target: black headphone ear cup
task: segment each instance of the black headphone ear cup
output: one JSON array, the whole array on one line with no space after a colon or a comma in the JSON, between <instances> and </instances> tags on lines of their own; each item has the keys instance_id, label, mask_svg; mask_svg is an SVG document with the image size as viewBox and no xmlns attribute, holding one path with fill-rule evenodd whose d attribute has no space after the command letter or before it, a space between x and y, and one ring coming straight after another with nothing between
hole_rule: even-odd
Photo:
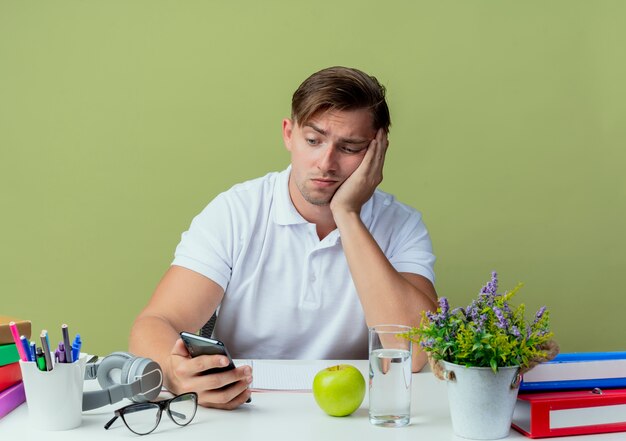
<instances>
[{"instance_id":1,"label":"black headphone ear cup","mask_svg":"<svg viewBox=\"0 0 626 441\"><path fill-rule=\"evenodd\" d=\"M141 393L132 397L131 400L135 402L146 402L157 398L161 390L162 380L162 375L159 364L147 358L136 357L126 361L122 369L121 379L126 383L131 383L140 378L141 384Z\"/></svg>"},{"instance_id":2,"label":"black headphone ear cup","mask_svg":"<svg viewBox=\"0 0 626 441\"><path fill-rule=\"evenodd\" d=\"M97 380L103 390L113 386L124 382L124 377L120 375L120 378L117 378L117 370L122 371L127 361L133 358L133 355L123 352L114 352L102 360L97 369Z\"/></svg>"}]
</instances>

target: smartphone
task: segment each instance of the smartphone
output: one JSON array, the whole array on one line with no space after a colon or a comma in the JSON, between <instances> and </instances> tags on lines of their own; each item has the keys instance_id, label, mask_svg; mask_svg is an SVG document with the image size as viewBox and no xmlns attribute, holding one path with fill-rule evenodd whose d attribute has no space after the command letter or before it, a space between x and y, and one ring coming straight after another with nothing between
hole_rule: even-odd
<instances>
[{"instance_id":1,"label":"smartphone","mask_svg":"<svg viewBox=\"0 0 626 441\"><path fill-rule=\"evenodd\" d=\"M225 367L212 368L202 372L201 375L226 371L236 368L233 361L224 343L218 340L204 337L194 334L186 332L181 332L180 336L192 358L201 355L222 355L227 357L230 363Z\"/></svg>"}]
</instances>

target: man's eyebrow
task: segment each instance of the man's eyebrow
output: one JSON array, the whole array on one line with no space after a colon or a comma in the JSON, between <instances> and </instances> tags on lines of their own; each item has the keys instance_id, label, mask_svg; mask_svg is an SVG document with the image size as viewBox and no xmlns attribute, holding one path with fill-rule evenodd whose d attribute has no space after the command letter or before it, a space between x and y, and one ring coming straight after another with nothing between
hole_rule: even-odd
<instances>
[{"instance_id":1,"label":"man's eyebrow","mask_svg":"<svg viewBox=\"0 0 626 441\"><path fill-rule=\"evenodd\" d=\"M343 138L339 138L339 141L346 144L361 144L368 143L372 140L366 139ZM325 130L309 122L309 123L305 124L305 127L309 127L311 128L317 132L325 136L329 133Z\"/></svg>"}]
</instances>

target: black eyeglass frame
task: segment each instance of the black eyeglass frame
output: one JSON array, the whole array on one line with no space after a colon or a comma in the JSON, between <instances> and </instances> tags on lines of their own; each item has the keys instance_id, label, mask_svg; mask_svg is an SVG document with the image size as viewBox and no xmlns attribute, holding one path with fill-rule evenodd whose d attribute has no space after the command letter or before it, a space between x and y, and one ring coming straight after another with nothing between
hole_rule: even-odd
<instances>
[{"instance_id":1,"label":"black eyeglass frame","mask_svg":"<svg viewBox=\"0 0 626 441\"><path fill-rule=\"evenodd\" d=\"M182 427L188 425L194 418L197 411L198 401L198 395L194 392L187 392L175 396L171 398L157 401L153 401L142 403L136 403L130 404L114 411L114 417L105 424L104 428L108 430L112 424L116 421L118 417L121 418L127 428L132 432L138 435L146 435L152 433L157 428L160 423L163 410L166 410L169 417L177 425ZM158 412L156 424L154 426L150 431L143 433L135 432L126 421L124 417L125 412L130 408L137 408L151 406L158 405ZM183 425L172 416L172 412L177 413L170 409L170 403L175 400L186 395L190 395L194 397L194 404L195 404L193 413Z\"/></svg>"}]
</instances>

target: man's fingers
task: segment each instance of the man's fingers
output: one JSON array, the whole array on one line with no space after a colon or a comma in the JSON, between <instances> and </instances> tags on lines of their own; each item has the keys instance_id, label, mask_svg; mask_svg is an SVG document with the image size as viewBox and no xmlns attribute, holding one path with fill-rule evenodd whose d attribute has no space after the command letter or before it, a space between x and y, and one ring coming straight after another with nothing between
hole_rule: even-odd
<instances>
[{"instance_id":1,"label":"man's fingers","mask_svg":"<svg viewBox=\"0 0 626 441\"><path fill-rule=\"evenodd\" d=\"M381 176L388 143L387 136L384 130L382 128L377 131L375 138L371 141L365 156L361 165L366 172L366 176L376 176L380 181L380 174Z\"/></svg>"},{"instance_id":2,"label":"man's fingers","mask_svg":"<svg viewBox=\"0 0 626 441\"><path fill-rule=\"evenodd\" d=\"M238 368L219 373L212 374L199 377L205 380L205 389L220 389L234 383L243 381L247 383L252 381L252 371L250 366L243 366Z\"/></svg>"},{"instance_id":3,"label":"man's fingers","mask_svg":"<svg viewBox=\"0 0 626 441\"><path fill-rule=\"evenodd\" d=\"M190 359L184 364L185 368L190 375L197 375L209 369L222 368L228 365L229 361L227 357L220 355L201 355Z\"/></svg>"},{"instance_id":4,"label":"man's fingers","mask_svg":"<svg viewBox=\"0 0 626 441\"><path fill-rule=\"evenodd\" d=\"M383 160L385 155L389 144L387 134L382 128L378 130L376 138L378 150L379 154L383 156L380 156Z\"/></svg>"},{"instance_id":5,"label":"man's fingers","mask_svg":"<svg viewBox=\"0 0 626 441\"><path fill-rule=\"evenodd\" d=\"M194 391L201 393L208 391L216 390L228 387L228 385L242 381L252 381L252 376L251 367L245 366L223 372L200 375L205 370L204 366L198 370L197 366L192 368L186 367L184 372L179 377L182 381L181 386L188 391ZM190 370L195 373L189 374ZM194 359L188 361L191 362L196 360Z\"/></svg>"},{"instance_id":6,"label":"man's fingers","mask_svg":"<svg viewBox=\"0 0 626 441\"><path fill-rule=\"evenodd\" d=\"M221 390L215 391L207 391L199 394L198 403L202 406L229 410L234 409L247 402L251 397L251 392L249 388L249 383L242 381Z\"/></svg>"}]
</instances>

